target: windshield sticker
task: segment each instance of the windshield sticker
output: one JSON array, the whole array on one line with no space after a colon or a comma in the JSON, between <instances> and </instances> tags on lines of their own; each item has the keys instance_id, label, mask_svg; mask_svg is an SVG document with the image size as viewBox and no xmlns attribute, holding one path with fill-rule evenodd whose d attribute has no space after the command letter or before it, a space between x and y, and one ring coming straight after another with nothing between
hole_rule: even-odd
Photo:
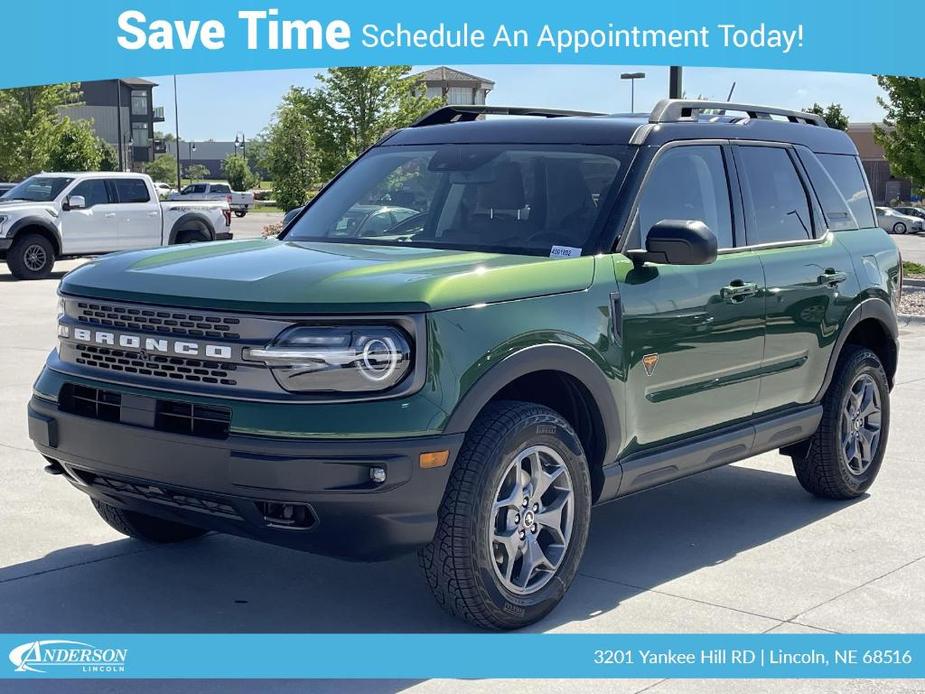
<instances>
[{"instance_id":1,"label":"windshield sticker","mask_svg":"<svg viewBox=\"0 0 925 694\"><path fill-rule=\"evenodd\" d=\"M553 246L550 251L549 258L556 258L579 257L582 253L582 249L580 248L564 246Z\"/></svg>"}]
</instances>

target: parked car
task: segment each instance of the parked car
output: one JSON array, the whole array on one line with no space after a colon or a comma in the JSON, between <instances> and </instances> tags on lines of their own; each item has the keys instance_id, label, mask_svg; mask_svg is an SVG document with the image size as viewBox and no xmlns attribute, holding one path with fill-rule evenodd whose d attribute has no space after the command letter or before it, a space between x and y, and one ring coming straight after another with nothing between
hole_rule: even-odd
<instances>
[{"instance_id":1,"label":"parked car","mask_svg":"<svg viewBox=\"0 0 925 694\"><path fill-rule=\"evenodd\" d=\"M892 208L900 213L908 216L917 218L921 220L925 223L925 208L910 206L902 206L900 207Z\"/></svg>"},{"instance_id":2,"label":"parked car","mask_svg":"<svg viewBox=\"0 0 925 694\"><path fill-rule=\"evenodd\" d=\"M904 214L892 208L886 207L876 207L878 225L883 229L889 233L900 234L905 234L910 231L914 233L922 232L925 225L925 220L917 217Z\"/></svg>"},{"instance_id":3,"label":"parked car","mask_svg":"<svg viewBox=\"0 0 925 694\"><path fill-rule=\"evenodd\" d=\"M236 217L243 218L254 205L254 192L233 192L227 183L213 183L203 182L188 185L180 191L172 193L168 196L168 200L226 200Z\"/></svg>"},{"instance_id":4,"label":"parked car","mask_svg":"<svg viewBox=\"0 0 925 694\"><path fill-rule=\"evenodd\" d=\"M61 280L58 343L33 387L28 430L49 471L88 495L102 519L124 535L162 543L188 540L214 530L335 556L372 561L416 550L428 584L444 609L483 628L506 629L528 626L553 610L577 575L591 521L590 507L774 449L791 458L798 482L815 496L846 501L868 493L884 460L899 342L896 315L902 280L898 248L878 226L857 149L847 135L813 114L724 102L665 100L649 116L604 117L499 107L443 107L367 149L276 238L205 247L122 253L79 268ZM341 233L386 194L421 211L389 228ZM643 515L605 532L630 538ZM106 358L114 345L133 370ZM480 121L484 112L523 116Z\"/></svg>"},{"instance_id":5,"label":"parked car","mask_svg":"<svg viewBox=\"0 0 925 694\"><path fill-rule=\"evenodd\" d=\"M148 175L124 173L41 173L13 187L0 201L0 259L4 259L16 279L41 279L50 274L57 259L100 254L118 251L231 238L230 225L231 216L227 203L161 203L153 183Z\"/></svg>"},{"instance_id":6,"label":"parked car","mask_svg":"<svg viewBox=\"0 0 925 694\"><path fill-rule=\"evenodd\" d=\"M366 205L354 205L340 221L333 235L343 237L373 237L380 233L395 233L400 224L419 215L418 211L408 208L383 205L368 204ZM282 223L284 228L305 208L302 206L291 210L284 215Z\"/></svg>"},{"instance_id":7,"label":"parked car","mask_svg":"<svg viewBox=\"0 0 925 694\"><path fill-rule=\"evenodd\" d=\"M0 198L2 198L4 194L16 186L18 184L14 183L0 182Z\"/></svg>"},{"instance_id":8,"label":"parked car","mask_svg":"<svg viewBox=\"0 0 925 694\"><path fill-rule=\"evenodd\" d=\"M161 199L166 199L170 195L175 192L175 188L166 183L162 182L154 182L154 187L158 194Z\"/></svg>"}]
</instances>

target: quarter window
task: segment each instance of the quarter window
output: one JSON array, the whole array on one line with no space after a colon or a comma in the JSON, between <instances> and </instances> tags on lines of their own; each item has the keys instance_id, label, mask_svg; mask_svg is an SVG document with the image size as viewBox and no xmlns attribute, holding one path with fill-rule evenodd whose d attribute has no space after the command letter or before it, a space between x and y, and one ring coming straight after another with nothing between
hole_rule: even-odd
<instances>
[{"instance_id":1,"label":"quarter window","mask_svg":"<svg viewBox=\"0 0 925 694\"><path fill-rule=\"evenodd\" d=\"M738 150L741 176L748 218L747 238L750 245L813 239L813 225L809 198L787 149L778 147L742 146Z\"/></svg>"},{"instance_id":2,"label":"quarter window","mask_svg":"<svg viewBox=\"0 0 925 694\"><path fill-rule=\"evenodd\" d=\"M859 225L863 228L870 228L878 226L873 216L872 207L867 185L859 162L855 156L847 155L818 154L817 156L832 178L847 202Z\"/></svg>"},{"instance_id":3,"label":"quarter window","mask_svg":"<svg viewBox=\"0 0 925 694\"><path fill-rule=\"evenodd\" d=\"M640 200L636 227L634 232L635 239L630 241L630 248L643 247L649 230L657 223L664 220L688 220L704 222L716 236L719 248L730 248L734 246L730 197L724 157L721 147L712 145L706 146L697 145L676 147L669 150L657 160L646 182Z\"/></svg>"}]
</instances>

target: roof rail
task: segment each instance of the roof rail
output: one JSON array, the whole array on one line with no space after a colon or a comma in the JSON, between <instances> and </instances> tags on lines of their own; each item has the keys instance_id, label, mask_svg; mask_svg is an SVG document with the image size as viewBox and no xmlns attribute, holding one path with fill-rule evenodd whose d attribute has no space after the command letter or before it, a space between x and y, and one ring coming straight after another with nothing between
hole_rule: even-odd
<instances>
[{"instance_id":1,"label":"roof rail","mask_svg":"<svg viewBox=\"0 0 925 694\"><path fill-rule=\"evenodd\" d=\"M409 127L420 127L459 122L475 121L479 116L487 114L494 115L530 116L549 118L576 116L601 116L606 114L593 112L576 111L542 108L491 106L485 105L453 105L439 108L427 114L414 123Z\"/></svg>"},{"instance_id":2,"label":"roof rail","mask_svg":"<svg viewBox=\"0 0 925 694\"><path fill-rule=\"evenodd\" d=\"M789 122L828 127L822 116L814 114L777 108L736 103L711 101L676 99L665 99L658 102L649 116L649 123L663 123L689 121L696 121L704 110L717 110L724 114L728 111L735 111L744 113L753 119L768 119L773 115L785 117Z\"/></svg>"}]
</instances>

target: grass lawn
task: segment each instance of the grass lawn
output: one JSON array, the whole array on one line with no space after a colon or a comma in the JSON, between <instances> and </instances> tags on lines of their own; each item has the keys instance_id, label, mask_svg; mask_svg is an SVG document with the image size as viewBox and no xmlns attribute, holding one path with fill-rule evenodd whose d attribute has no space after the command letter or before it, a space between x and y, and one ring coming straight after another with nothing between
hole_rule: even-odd
<instances>
[{"instance_id":1,"label":"grass lawn","mask_svg":"<svg viewBox=\"0 0 925 694\"><path fill-rule=\"evenodd\" d=\"M920 278L925 278L925 265L910 261L903 261L903 273L905 277Z\"/></svg>"}]
</instances>

